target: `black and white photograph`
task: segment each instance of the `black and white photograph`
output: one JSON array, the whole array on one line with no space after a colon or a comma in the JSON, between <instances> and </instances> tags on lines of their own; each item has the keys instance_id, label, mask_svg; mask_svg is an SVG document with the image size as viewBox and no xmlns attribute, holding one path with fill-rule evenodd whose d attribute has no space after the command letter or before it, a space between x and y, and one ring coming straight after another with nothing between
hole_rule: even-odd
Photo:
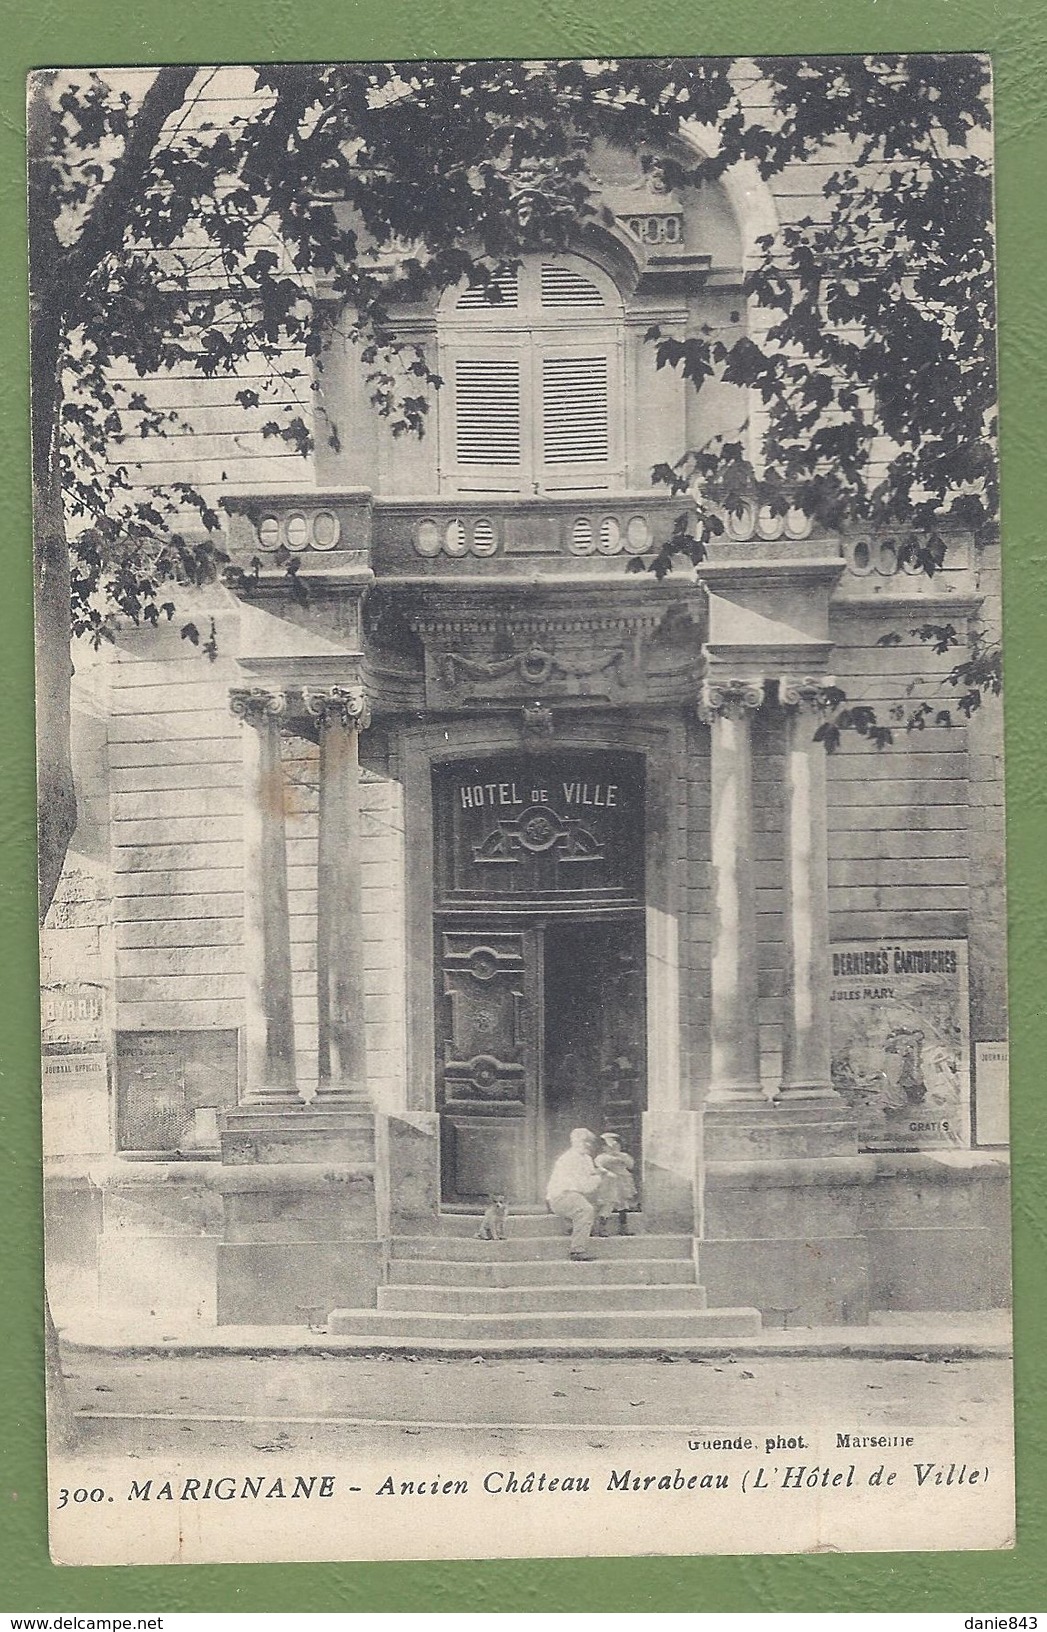
<instances>
[{"instance_id":1,"label":"black and white photograph","mask_svg":"<svg viewBox=\"0 0 1047 1632\"><path fill-rule=\"evenodd\" d=\"M28 82L48 1445L52 1558L69 1565L1010 1548L1014 1545L1006 921L991 67L982 54L391 62L41 69Z\"/></svg>"}]
</instances>

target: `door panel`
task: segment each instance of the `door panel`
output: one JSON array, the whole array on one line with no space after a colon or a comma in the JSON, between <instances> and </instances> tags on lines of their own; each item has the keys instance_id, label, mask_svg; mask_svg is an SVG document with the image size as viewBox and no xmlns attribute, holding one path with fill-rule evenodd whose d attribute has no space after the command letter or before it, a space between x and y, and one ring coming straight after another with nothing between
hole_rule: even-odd
<instances>
[{"instance_id":1,"label":"door panel","mask_svg":"<svg viewBox=\"0 0 1047 1632\"><path fill-rule=\"evenodd\" d=\"M571 1128L585 1125L595 1132L613 1131L620 1136L624 1150L634 1158L637 1183L640 1173L641 1114L646 1104L646 992L644 935L641 923L602 923L551 925L545 939L543 1012L545 1131L550 1160L566 1146Z\"/></svg>"},{"instance_id":2,"label":"door panel","mask_svg":"<svg viewBox=\"0 0 1047 1632\"><path fill-rule=\"evenodd\" d=\"M513 1203L532 1200L529 1154L524 1146L529 1136L524 1119L470 1117L455 1110L447 1110L442 1120L442 1151L445 1179L453 1178L453 1191L443 1198L450 1202L485 1203L490 1196L501 1195Z\"/></svg>"},{"instance_id":3,"label":"door panel","mask_svg":"<svg viewBox=\"0 0 1047 1632\"><path fill-rule=\"evenodd\" d=\"M437 926L438 976L438 1008L440 1017L439 1104L442 1115L442 1198L448 1202L477 1202L499 1193L514 1201L533 1200L536 1182L536 1144L538 1101L538 1048L540 1001L535 930L489 931L482 927L457 927L443 924Z\"/></svg>"},{"instance_id":4,"label":"door panel","mask_svg":"<svg viewBox=\"0 0 1047 1632\"><path fill-rule=\"evenodd\" d=\"M503 930L447 918L437 920L439 1076L442 1146L442 1201L475 1205L498 1193L515 1202L540 1202L551 1162L566 1148L571 1128L584 1124L597 1133L614 1130L633 1159L639 1186L641 1117L646 1101L646 990L644 933L641 921L561 922L534 920L525 929Z\"/></svg>"}]
</instances>

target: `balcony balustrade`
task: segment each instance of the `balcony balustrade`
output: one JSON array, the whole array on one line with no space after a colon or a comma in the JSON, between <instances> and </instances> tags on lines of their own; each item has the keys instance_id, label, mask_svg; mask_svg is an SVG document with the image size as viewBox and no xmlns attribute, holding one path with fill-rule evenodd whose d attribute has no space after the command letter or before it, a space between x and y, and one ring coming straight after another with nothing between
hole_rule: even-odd
<instances>
[{"instance_id":1,"label":"balcony balustrade","mask_svg":"<svg viewBox=\"0 0 1047 1632\"><path fill-rule=\"evenodd\" d=\"M442 497L436 500L387 500L376 503L374 525L376 569L383 573L440 575L457 570L482 571L484 562L498 560L502 570L527 570L530 565L557 559L583 569L587 561L595 571L609 558L647 556L669 538L679 516L693 512L692 502L652 493L613 495L521 498Z\"/></svg>"},{"instance_id":2,"label":"balcony balustrade","mask_svg":"<svg viewBox=\"0 0 1047 1632\"><path fill-rule=\"evenodd\" d=\"M605 560L649 555L670 537L680 516L693 513L692 501L651 492L523 498L512 496L436 496L379 499L360 489L296 494L250 495L225 501L231 517L230 544L236 561L257 557L263 564L282 550L300 558L302 571L346 568L364 558L380 577L441 576L484 571L484 563L499 561L501 571L526 570L541 560L559 559L565 566L598 571Z\"/></svg>"},{"instance_id":3,"label":"balcony balustrade","mask_svg":"<svg viewBox=\"0 0 1047 1632\"><path fill-rule=\"evenodd\" d=\"M372 572L385 581L521 575L617 577L631 558L648 557L671 536L679 518L694 515L693 501L652 491L524 497L501 495L453 495L377 498L367 489L345 488L294 493L263 493L226 498L233 560L242 567L259 560L263 577L282 577L287 553L296 558L303 577L350 577ZM966 601L977 591L969 535L950 534L941 568L930 578L911 554L909 535L869 528L830 536L798 507L784 512L749 502L722 516L725 531L709 548L709 571L776 560L840 557L843 573L834 597L840 602Z\"/></svg>"}]
</instances>

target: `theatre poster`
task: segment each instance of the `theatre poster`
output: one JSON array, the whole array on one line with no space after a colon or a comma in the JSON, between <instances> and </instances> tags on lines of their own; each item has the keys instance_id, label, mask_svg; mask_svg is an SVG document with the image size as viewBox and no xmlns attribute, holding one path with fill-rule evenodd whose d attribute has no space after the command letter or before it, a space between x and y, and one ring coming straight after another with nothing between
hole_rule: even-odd
<instances>
[{"instance_id":1,"label":"theatre poster","mask_svg":"<svg viewBox=\"0 0 1047 1632\"><path fill-rule=\"evenodd\" d=\"M830 1000L833 1084L857 1116L862 1149L907 1151L970 1147L970 1035L966 941L953 939L835 942L830 953Z\"/></svg>"}]
</instances>

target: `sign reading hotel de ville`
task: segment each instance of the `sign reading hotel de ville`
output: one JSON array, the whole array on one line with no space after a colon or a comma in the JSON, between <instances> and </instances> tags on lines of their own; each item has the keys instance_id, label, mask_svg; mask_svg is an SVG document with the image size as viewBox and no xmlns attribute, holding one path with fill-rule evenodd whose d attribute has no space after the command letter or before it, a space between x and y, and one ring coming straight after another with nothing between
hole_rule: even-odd
<instances>
[{"instance_id":1,"label":"sign reading hotel de ville","mask_svg":"<svg viewBox=\"0 0 1047 1632\"><path fill-rule=\"evenodd\" d=\"M860 1144L867 1150L927 1150L968 1147L970 1140L970 1033L966 943L961 941L897 941L838 943L831 948L831 990L832 1081L857 1117Z\"/></svg>"},{"instance_id":2,"label":"sign reading hotel de ville","mask_svg":"<svg viewBox=\"0 0 1047 1632\"><path fill-rule=\"evenodd\" d=\"M633 756L578 752L523 754L479 762L458 762L447 767L436 777L438 868L448 900L473 896L575 895L586 901L641 901L644 866L643 761Z\"/></svg>"},{"instance_id":3,"label":"sign reading hotel de ville","mask_svg":"<svg viewBox=\"0 0 1047 1632\"><path fill-rule=\"evenodd\" d=\"M52 1557L73 1565L1004 1548L1014 1538L1001 697L956 688L972 649L990 682L1002 618L994 516L975 527L968 426L983 426L994 383L990 68L981 56L366 63L49 70L30 80L36 468L43 1095ZM847 729L828 754L820 732L846 709L893 728L889 746ZM906 425L871 423L868 405L900 401ZM781 305L781 289L819 286L827 300ZM885 433L913 435L884 474Z\"/></svg>"}]
</instances>

